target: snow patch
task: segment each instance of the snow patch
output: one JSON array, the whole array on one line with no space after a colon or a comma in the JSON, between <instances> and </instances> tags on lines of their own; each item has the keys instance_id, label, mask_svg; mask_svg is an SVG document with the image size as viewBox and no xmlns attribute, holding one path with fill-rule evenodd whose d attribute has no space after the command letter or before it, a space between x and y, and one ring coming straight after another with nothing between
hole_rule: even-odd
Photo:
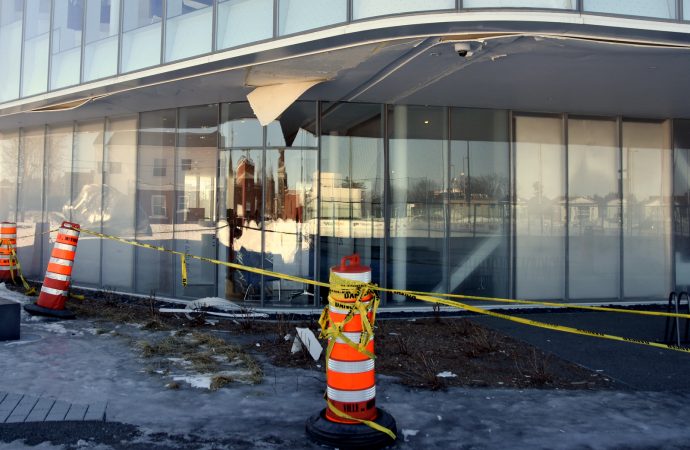
<instances>
[{"instance_id":1,"label":"snow patch","mask_svg":"<svg viewBox=\"0 0 690 450\"><path fill-rule=\"evenodd\" d=\"M212 377L205 375L195 375L193 376L173 376L173 381L182 381L188 383L191 387L205 389L210 389L211 385Z\"/></svg>"}]
</instances>

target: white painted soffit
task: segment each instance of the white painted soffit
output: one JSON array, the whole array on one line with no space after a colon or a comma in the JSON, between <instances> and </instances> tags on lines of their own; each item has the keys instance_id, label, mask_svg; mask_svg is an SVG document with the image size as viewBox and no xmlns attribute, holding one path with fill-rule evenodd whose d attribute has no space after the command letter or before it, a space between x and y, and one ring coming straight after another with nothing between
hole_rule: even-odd
<instances>
[{"instance_id":1,"label":"white painted soffit","mask_svg":"<svg viewBox=\"0 0 690 450\"><path fill-rule=\"evenodd\" d=\"M318 81L309 81L285 83L281 84L258 87L248 94L247 98L254 113L262 126L266 126L276 119L307 90L324 80Z\"/></svg>"}]
</instances>

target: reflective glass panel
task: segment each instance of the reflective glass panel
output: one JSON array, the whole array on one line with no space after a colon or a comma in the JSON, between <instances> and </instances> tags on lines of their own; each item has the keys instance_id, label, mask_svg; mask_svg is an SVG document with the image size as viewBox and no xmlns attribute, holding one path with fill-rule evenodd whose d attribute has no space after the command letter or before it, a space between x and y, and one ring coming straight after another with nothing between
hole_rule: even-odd
<instances>
[{"instance_id":1,"label":"reflective glass panel","mask_svg":"<svg viewBox=\"0 0 690 450\"><path fill-rule=\"evenodd\" d=\"M573 299L598 298L618 298L620 290L620 233L621 207L618 175L620 167L618 141L618 128L615 120L594 120L571 118L568 122L568 168L569 196L568 200L569 216L569 297Z\"/></svg>"},{"instance_id":2,"label":"reflective glass panel","mask_svg":"<svg viewBox=\"0 0 690 450\"><path fill-rule=\"evenodd\" d=\"M384 158L382 104L355 104L341 103L324 105L322 119L320 193L320 222L321 280L328 280L330 267L339 265L343 257L356 253L360 255L362 263L372 268L372 283L381 284L383 280L384 260L384 177L385 171Z\"/></svg>"},{"instance_id":3,"label":"reflective glass panel","mask_svg":"<svg viewBox=\"0 0 690 450\"><path fill-rule=\"evenodd\" d=\"M248 147L263 147L263 128L255 117L253 111L247 102L239 103L225 104L221 105L221 121L220 130L221 148Z\"/></svg>"},{"instance_id":4,"label":"reflective glass panel","mask_svg":"<svg viewBox=\"0 0 690 450\"><path fill-rule=\"evenodd\" d=\"M17 223L17 251L24 275L28 277L40 278L44 275L41 259L44 240L47 246L48 238L46 234L42 240L41 233L46 232L48 227L44 225L43 214L43 181L45 133L44 127L22 129L20 142L18 190Z\"/></svg>"},{"instance_id":5,"label":"reflective glass panel","mask_svg":"<svg viewBox=\"0 0 690 450\"><path fill-rule=\"evenodd\" d=\"M5 221L16 221L17 205L17 188L19 144L19 131L11 131L9 132L0 132L0 220Z\"/></svg>"},{"instance_id":6,"label":"reflective glass panel","mask_svg":"<svg viewBox=\"0 0 690 450\"><path fill-rule=\"evenodd\" d=\"M671 216L672 162L670 122L647 122L623 121L623 217L624 297L651 297L664 298L671 290Z\"/></svg>"},{"instance_id":7,"label":"reflective glass panel","mask_svg":"<svg viewBox=\"0 0 690 450\"><path fill-rule=\"evenodd\" d=\"M682 2L684 20L690 20L690 0L683 0L683 4Z\"/></svg>"},{"instance_id":8,"label":"reflective glass panel","mask_svg":"<svg viewBox=\"0 0 690 450\"><path fill-rule=\"evenodd\" d=\"M103 174L103 206L102 225L103 233L131 239L135 239L136 219L136 176L137 170L136 161L137 117L125 117L106 120L105 148ZM131 291L134 287L134 247L109 240L102 240L102 252L107 257L102 258L102 287L116 290ZM144 217L139 217L142 222L142 231L145 233L148 222Z\"/></svg>"},{"instance_id":9,"label":"reflective glass panel","mask_svg":"<svg viewBox=\"0 0 690 450\"><path fill-rule=\"evenodd\" d=\"M165 61L172 61L210 52L212 44L212 32L213 0L166 0L166 20Z\"/></svg>"},{"instance_id":10,"label":"reflective glass panel","mask_svg":"<svg viewBox=\"0 0 690 450\"><path fill-rule=\"evenodd\" d=\"M577 9L577 0L463 0L462 4L463 8L482 8L505 7L511 7L518 8L522 7L529 8L542 8L565 9Z\"/></svg>"},{"instance_id":11,"label":"reflective glass panel","mask_svg":"<svg viewBox=\"0 0 690 450\"><path fill-rule=\"evenodd\" d=\"M45 92L47 88L48 74L49 42L50 28L51 0L26 0L24 47L22 75L22 93L23 97Z\"/></svg>"},{"instance_id":12,"label":"reflective glass panel","mask_svg":"<svg viewBox=\"0 0 690 450\"><path fill-rule=\"evenodd\" d=\"M97 120L88 122L78 123L75 128L72 176L72 221L79 223L82 227L101 233L103 184L102 170L103 164L104 120ZM82 233L79 239L78 257L75 261L73 276L75 282L84 285L100 285L101 238Z\"/></svg>"},{"instance_id":13,"label":"reflective glass panel","mask_svg":"<svg viewBox=\"0 0 690 450\"><path fill-rule=\"evenodd\" d=\"M451 109L449 185L447 190L449 215L449 279L451 292L482 296L507 296L510 270L508 237L509 233L509 163L508 120L506 111L467 109Z\"/></svg>"},{"instance_id":14,"label":"reflective glass panel","mask_svg":"<svg viewBox=\"0 0 690 450\"><path fill-rule=\"evenodd\" d=\"M262 225L264 234L265 268L275 271L309 279L314 279L315 246L317 207L317 147L308 145L318 141L313 133L316 121L316 104L308 102L300 102L288 108L276 122L284 134L284 143L276 148L267 149L265 157L264 214ZM313 303L313 292L307 284L280 280L264 276L264 297L266 301L277 303L292 303L309 304Z\"/></svg>"},{"instance_id":15,"label":"reflective glass panel","mask_svg":"<svg viewBox=\"0 0 690 450\"><path fill-rule=\"evenodd\" d=\"M273 0L221 0L217 7L217 49L224 49L273 37Z\"/></svg>"},{"instance_id":16,"label":"reflective glass panel","mask_svg":"<svg viewBox=\"0 0 690 450\"><path fill-rule=\"evenodd\" d=\"M137 226L136 235L138 241L168 248L173 248L173 223L176 202L174 184L175 173L176 117L175 109L143 113L140 116L139 142L137 172ZM156 293L163 295L173 295L173 284L181 282L173 276L173 256L167 253L140 248L136 248L136 291L146 294Z\"/></svg>"},{"instance_id":17,"label":"reflective glass panel","mask_svg":"<svg viewBox=\"0 0 690 450\"><path fill-rule=\"evenodd\" d=\"M353 0L353 19L358 19L376 16L409 12L440 10L455 9L456 4L455 0L400 0L393 2L386 0Z\"/></svg>"},{"instance_id":18,"label":"reflective glass panel","mask_svg":"<svg viewBox=\"0 0 690 450\"><path fill-rule=\"evenodd\" d=\"M397 106L389 109L389 134L390 220L387 270L388 288L428 291L446 291L448 287L444 274L447 263L445 247L446 216L444 204L446 200L448 165L447 119L444 108L409 106ZM394 297L393 301L400 301L405 299Z\"/></svg>"},{"instance_id":19,"label":"reflective glass panel","mask_svg":"<svg viewBox=\"0 0 690 450\"><path fill-rule=\"evenodd\" d=\"M85 35L84 62L83 77L86 82L117 74L119 32L120 20L120 0L88 0L86 4Z\"/></svg>"},{"instance_id":20,"label":"reflective glass panel","mask_svg":"<svg viewBox=\"0 0 690 450\"><path fill-rule=\"evenodd\" d=\"M218 105L213 104L204 106L184 108L179 110L177 146L175 165L176 176L175 183L175 251L216 259L216 184L218 164L217 133L218 117ZM216 267L212 264L194 259L187 259L188 284L185 288L179 283L175 283L175 296L200 298L214 296L216 289ZM175 259L176 274L181 270L179 258Z\"/></svg>"},{"instance_id":21,"label":"reflective glass panel","mask_svg":"<svg viewBox=\"0 0 690 450\"><path fill-rule=\"evenodd\" d=\"M0 103L18 98L19 93L21 58L22 34L23 2L14 0L0 0L0 59L3 63L3 70L0 70Z\"/></svg>"},{"instance_id":22,"label":"reflective glass panel","mask_svg":"<svg viewBox=\"0 0 690 450\"><path fill-rule=\"evenodd\" d=\"M44 220L48 229L56 229L65 221L71 221L71 188L73 141L73 123L68 123L63 125L49 126L46 137L46 144L45 163L46 167L44 181ZM43 264L47 266L52 249L49 241L45 239L43 251ZM82 225L88 228L87 224Z\"/></svg>"},{"instance_id":23,"label":"reflective glass panel","mask_svg":"<svg viewBox=\"0 0 690 450\"><path fill-rule=\"evenodd\" d=\"M163 12L163 0L124 0L122 51L121 72L127 72L160 64L161 56L161 24Z\"/></svg>"},{"instance_id":24,"label":"reflective glass panel","mask_svg":"<svg viewBox=\"0 0 690 450\"><path fill-rule=\"evenodd\" d=\"M223 261L234 262L242 261L246 265L254 267L262 267L262 236L259 226L258 211L263 209L262 179L263 169L263 140L264 131L250 108L249 103L221 104L220 145L222 150L220 154L219 203L221 207L218 234L218 258ZM218 293L228 299L261 301L261 276L229 268L220 267Z\"/></svg>"},{"instance_id":25,"label":"reflective glass panel","mask_svg":"<svg viewBox=\"0 0 690 450\"><path fill-rule=\"evenodd\" d=\"M278 35L284 35L344 22L347 20L347 0L279 0Z\"/></svg>"},{"instance_id":26,"label":"reflective glass panel","mask_svg":"<svg viewBox=\"0 0 690 450\"><path fill-rule=\"evenodd\" d=\"M676 120L673 125L674 133L674 181L673 204L673 224L674 236L673 245L675 253L676 279L676 285L683 290L690 290L690 120Z\"/></svg>"},{"instance_id":27,"label":"reflective glass panel","mask_svg":"<svg viewBox=\"0 0 690 450\"><path fill-rule=\"evenodd\" d=\"M84 0L71 0L67 2L58 1L54 3L52 30L51 63L50 68L51 72L50 85L51 90L78 84L80 80L82 34L84 14Z\"/></svg>"},{"instance_id":28,"label":"reflective glass panel","mask_svg":"<svg viewBox=\"0 0 690 450\"><path fill-rule=\"evenodd\" d=\"M516 116L514 120L515 144L516 197L515 207L516 253L515 257L516 275L516 294L517 298L545 299L552 298L561 299L565 297L565 243L567 214L566 207L566 173L563 119L556 117Z\"/></svg>"},{"instance_id":29,"label":"reflective glass panel","mask_svg":"<svg viewBox=\"0 0 690 450\"><path fill-rule=\"evenodd\" d=\"M676 18L676 0L627 0L623 1L617 0L583 0L583 7L584 11L649 17L669 19Z\"/></svg>"},{"instance_id":30,"label":"reflective glass panel","mask_svg":"<svg viewBox=\"0 0 690 450\"><path fill-rule=\"evenodd\" d=\"M221 257L228 261L251 267L261 268L271 265L263 251L263 238L261 230L261 217L263 209L263 162L264 152L261 148L246 148L228 149L221 152L221 172L225 182L224 200L226 216L229 226L226 230L218 230L222 249ZM225 272L224 293L226 298L260 303L262 292L262 276L248 272L227 268Z\"/></svg>"}]
</instances>

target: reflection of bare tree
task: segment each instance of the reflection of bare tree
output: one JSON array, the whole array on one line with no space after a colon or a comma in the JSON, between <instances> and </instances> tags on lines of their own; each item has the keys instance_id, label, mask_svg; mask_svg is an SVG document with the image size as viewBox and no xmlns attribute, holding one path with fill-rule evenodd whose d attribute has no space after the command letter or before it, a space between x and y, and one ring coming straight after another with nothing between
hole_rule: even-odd
<instances>
[{"instance_id":1,"label":"reflection of bare tree","mask_svg":"<svg viewBox=\"0 0 690 450\"><path fill-rule=\"evenodd\" d=\"M490 174L471 178L470 184L472 196L478 196L482 198L497 199L504 199L507 195L507 178L498 174ZM535 186L536 189L539 186Z\"/></svg>"},{"instance_id":2,"label":"reflection of bare tree","mask_svg":"<svg viewBox=\"0 0 690 450\"><path fill-rule=\"evenodd\" d=\"M428 178L424 178L416 181L408 188L407 197L408 202L425 202L432 198L433 198L435 192L439 191L441 187L439 182Z\"/></svg>"}]
</instances>

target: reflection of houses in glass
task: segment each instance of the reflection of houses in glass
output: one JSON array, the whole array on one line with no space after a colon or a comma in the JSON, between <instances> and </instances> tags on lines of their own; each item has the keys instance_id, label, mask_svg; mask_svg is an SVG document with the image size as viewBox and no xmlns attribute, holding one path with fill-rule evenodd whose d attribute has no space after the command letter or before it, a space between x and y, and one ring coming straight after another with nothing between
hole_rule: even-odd
<instances>
[{"instance_id":1,"label":"reflection of houses in glass","mask_svg":"<svg viewBox=\"0 0 690 450\"><path fill-rule=\"evenodd\" d=\"M359 219L363 218L362 208L363 196L363 189L359 187L352 187L348 178L337 173L327 172L321 173L321 216L330 219ZM313 200L315 209L317 199L314 196Z\"/></svg>"}]
</instances>

